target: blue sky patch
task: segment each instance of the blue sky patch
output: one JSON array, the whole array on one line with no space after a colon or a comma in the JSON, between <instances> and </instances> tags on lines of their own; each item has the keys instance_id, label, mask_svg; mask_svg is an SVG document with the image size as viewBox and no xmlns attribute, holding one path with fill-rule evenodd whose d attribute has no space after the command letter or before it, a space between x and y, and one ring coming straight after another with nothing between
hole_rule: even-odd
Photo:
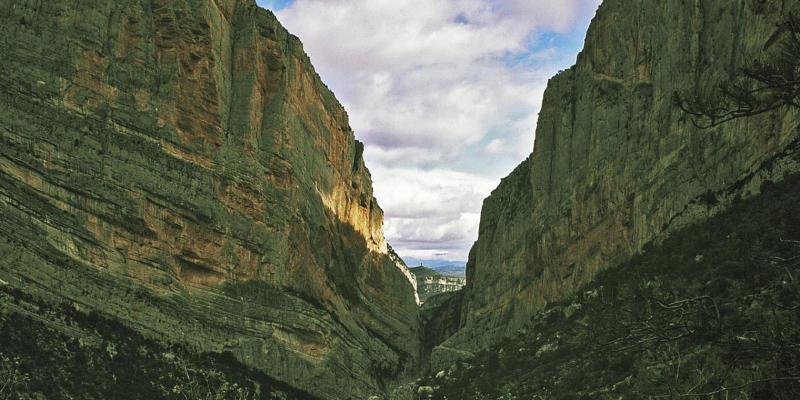
<instances>
[{"instance_id":1,"label":"blue sky patch","mask_svg":"<svg viewBox=\"0 0 800 400\"><path fill-rule=\"evenodd\" d=\"M287 7L291 5L294 0L257 0L257 4L262 7L269 9L273 11L278 11Z\"/></svg>"}]
</instances>

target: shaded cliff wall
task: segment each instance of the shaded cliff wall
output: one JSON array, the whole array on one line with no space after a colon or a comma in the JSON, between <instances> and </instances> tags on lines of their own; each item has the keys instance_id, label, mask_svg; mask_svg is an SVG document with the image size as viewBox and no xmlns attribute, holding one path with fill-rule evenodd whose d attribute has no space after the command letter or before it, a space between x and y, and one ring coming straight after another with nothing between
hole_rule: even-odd
<instances>
[{"instance_id":1,"label":"shaded cliff wall","mask_svg":"<svg viewBox=\"0 0 800 400\"><path fill-rule=\"evenodd\" d=\"M317 76L298 39L288 34L271 13L257 7L253 0L0 1L0 279L37 296L70 299L83 309L98 309L164 341L179 341L206 351L232 351L242 362L323 398L365 398L411 371L418 355L417 310L411 283L388 255L382 231L382 212L373 197L370 176L362 159L363 146L355 140L343 108Z\"/></svg>"},{"instance_id":2,"label":"shaded cliff wall","mask_svg":"<svg viewBox=\"0 0 800 400\"><path fill-rule=\"evenodd\" d=\"M532 155L512 172L483 203L479 236L470 254L460 331L437 350L444 364L455 354L448 348L477 349L529 321L533 312L590 281L599 269L617 264L639 251L645 243L662 238L674 229L705 218L727 207L734 197L756 194L764 180L777 180L798 167L796 159L785 156L787 146L798 137L797 111L786 109L752 118L737 120L711 130L697 130L673 100L673 92L709 91L730 78L760 51L775 27L796 5L793 1L719 0L665 1L627 0L605 0L588 30L584 50L579 54L576 65L551 79L545 92Z\"/></svg>"},{"instance_id":3,"label":"shaded cliff wall","mask_svg":"<svg viewBox=\"0 0 800 400\"><path fill-rule=\"evenodd\" d=\"M456 290L436 294L431 296L421 305L420 310L421 349L420 372L423 377L426 373L430 373L430 356L434 347L439 345L458 330L459 326L459 318L461 309L463 290Z\"/></svg>"},{"instance_id":4,"label":"shaded cliff wall","mask_svg":"<svg viewBox=\"0 0 800 400\"><path fill-rule=\"evenodd\" d=\"M418 283L415 275L411 272L409 268L405 262L396 252L389 244L388 246L388 255L395 265L405 276L412 286L414 294L414 300L417 305L421 304L420 299L418 287Z\"/></svg>"}]
</instances>

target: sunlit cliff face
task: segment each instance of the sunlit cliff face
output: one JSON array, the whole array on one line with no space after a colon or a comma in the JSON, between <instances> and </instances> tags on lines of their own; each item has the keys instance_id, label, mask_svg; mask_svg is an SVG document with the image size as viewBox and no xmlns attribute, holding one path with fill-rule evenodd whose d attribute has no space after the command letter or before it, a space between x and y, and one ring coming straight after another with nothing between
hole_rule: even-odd
<instances>
[{"instance_id":1,"label":"sunlit cliff face","mask_svg":"<svg viewBox=\"0 0 800 400\"><path fill-rule=\"evenodd\" d=\"M81 306L129 322L159 340L182 343L206 352L230 352L240 361L294 387L332 398L365 398L379 391L384 379L397 379L417 358L417 305L408 273L390 258L382 229L383 214L373 195L371 178L343 107L317 75L300 42L253 1L199 0L191 7L181 2L156 1L151 9L138 2L95 1L72 4L57 0L39 4L16 4L0 18L15 38L2 43L3 91L0 124L0 176L0 238L9 261L0 265L0 276L5 283L37 282L36 289L54 298L79 299ZM375 376L374 362L387 366L391 376ZM330 371L349 370L344 382Z\"/></svg>"},{"instance_id":2,"label":"sunlit cliff face","mask_svg":"<svg viewBox=\"0 0 800 400\"><path fill-rule=\"evenodd\" d=\"M323 79L343 101L349 113L356 136L365 143L364 158L375 179L375 194L385 212L387 238L403 257L466 260L468 250L477 236L481 202L507 173L531 152L538 110L546 81L557 71L571 65L582 43L588 23L600 0L539 1L439 0L422 2L400 1L320 1L314 0L264 1L258 3L275 10L279 19L301 39Z\"/></svg>"}]
</instances>

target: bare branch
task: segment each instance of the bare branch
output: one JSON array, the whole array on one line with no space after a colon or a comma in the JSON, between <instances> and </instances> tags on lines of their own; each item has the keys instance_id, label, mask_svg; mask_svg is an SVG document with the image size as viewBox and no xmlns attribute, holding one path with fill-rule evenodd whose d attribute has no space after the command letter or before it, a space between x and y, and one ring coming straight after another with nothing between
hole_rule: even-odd
<instances>
[{"instance_id":1,"label":"bare branch","mask_svg":"<svg viewBox=\"0 0 800 400\"><path fill-rule=\"evenodd\" d=\"M676 103L683 112L693 117L691 123L701 129L708 129L736 119L755 116L786 107L798 107L800 95L800 37L800 17L791 14L786 21L778 25L775 31L765 44L762 57L741 70L738 76L719 88L719 93L710 93L703 95L697 93L687 97L675 91L674 98ZM777 49L773 49L776 44L780 44Z\"/></svg>"},{"instance_id":2,"label":"bare branch","mask_svg":"<svg viewBox=\"0 0 800 400\"><path fill-rule=\"evenodd\" d=\"M699 393L687 393L679 395L679 397L698 397L711 396L725 392L730 391L739 390L753 385L757 383L762 383L778 381L800 381L800 377L778 377L774 378L768 378L750 381L746 382L746 383L730 387L726 387L722 386L712 391Z\"/></svg>"}]
</instances>

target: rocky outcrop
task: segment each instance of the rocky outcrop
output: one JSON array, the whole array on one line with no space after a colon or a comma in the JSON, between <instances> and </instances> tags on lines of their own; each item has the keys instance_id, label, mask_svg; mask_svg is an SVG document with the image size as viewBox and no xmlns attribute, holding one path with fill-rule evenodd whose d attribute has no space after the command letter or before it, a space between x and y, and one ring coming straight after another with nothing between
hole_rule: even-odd
<instances>
[{"instance_id":1,"label":"rocky outcrop","mask_svg":"<svg viewBox=\"0 0 800 400\"><path fill-rule=\"evenodd\" d=\"M529 321L532 314L548 303L562 298L592 279L598 270L613 266L639 252L646 243L659 240L680 227L699 221L728 207L733 198L755 195L764 181L781 179L787 172L798 169L797 159L787 155L787 147L798 138L798 111L788 108L750 118L736 120L710 130L698 130L674 101L674 94L710 90L729 79L760 52L777 25L797 6L790 2L706 0L652 2L643 0L605 0L593 21L576 65L551 79L545 92L532 155L510 174L483 204L478 241L471 250L459 332L443 347L471 350L485 346Z\"/></svg>"},{"instance_id":2,"label":"rocky outcrop","mask_svg":"<svg viewBox=\"0 0 800 400\"><path fill-rule=\"evenodd\" d=\"M391 259L382 231L382 212L373 197L370 176L362 159L363 146L355 140L344 110L314 71L300 43L252 0L97 0L77 2L55 1L0 2L0 267L0 280L41 298L68 299L82 309L97 310L166 343L179 342L203 351L229 351L245 364L322 398L347 399L377 395L413 369L418 354L417 309L409 277Z\"/></svg>"},{"instance_id":3,"label":"rocky outcrop","mask_svg":"<svg viewBox=\"0 0 800 400\"><path fill-rule=\"evenodd\" d=\"M466 279L462 277L450 276L446 276L439 273L435 270L421 265L410 269L415 279L420 302L423 303L433 296L443 293L452 292L459 290L466 284Z\"/></svg>"}]
</instances>

